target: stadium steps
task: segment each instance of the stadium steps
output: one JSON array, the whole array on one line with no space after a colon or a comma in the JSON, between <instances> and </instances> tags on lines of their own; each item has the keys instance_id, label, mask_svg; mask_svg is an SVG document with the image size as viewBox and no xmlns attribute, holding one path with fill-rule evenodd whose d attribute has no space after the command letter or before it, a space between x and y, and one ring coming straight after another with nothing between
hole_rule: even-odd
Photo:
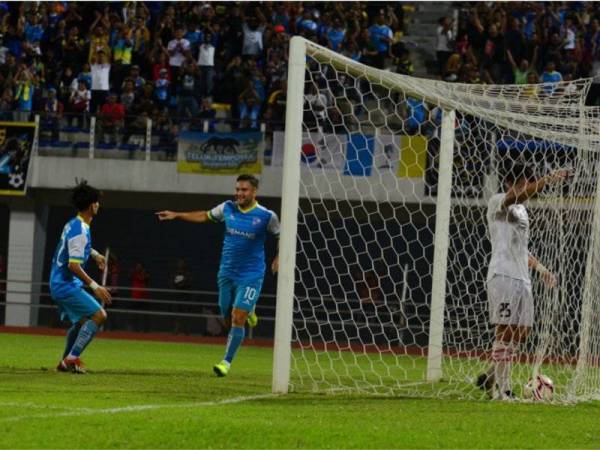
<instances>
[{"instance_id":1,"label":"stadium steps","mask_svg":"<svg viewBox=\"0 0 600 450\"><path fill-rule=\"evenodd\" d=\"M409 45L412 55L415 72L415 76L420 77L432 77L436 73L431 69L436 67L436 53L435 49L436 41L436 32L439 18L446 16L453 17L454 5L450 2L418 2L415 7L415 12L412 13L407 29L407 35L406 42L413 45Z\"/></svg>"}]
</instances>

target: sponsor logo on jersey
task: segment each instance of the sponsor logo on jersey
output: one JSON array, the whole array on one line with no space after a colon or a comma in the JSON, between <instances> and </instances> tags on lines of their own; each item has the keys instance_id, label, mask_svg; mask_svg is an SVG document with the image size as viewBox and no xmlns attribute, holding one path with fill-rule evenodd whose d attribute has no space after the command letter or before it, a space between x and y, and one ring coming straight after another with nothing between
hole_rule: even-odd
<instances>
[{"instance_id":1,"label":"sponsor logo on jersey","mask_svg":"<svg viewBox=\"0 0 600 450\"><path fill-rule=\"evenodd\" d=\"M231 235L237 236L241 236L250 239L254 239L256 238L256 234L251 232L244 231L233 228L228 227L227 229L226 227L226 232Z\"/></svg>"}]
</instances>

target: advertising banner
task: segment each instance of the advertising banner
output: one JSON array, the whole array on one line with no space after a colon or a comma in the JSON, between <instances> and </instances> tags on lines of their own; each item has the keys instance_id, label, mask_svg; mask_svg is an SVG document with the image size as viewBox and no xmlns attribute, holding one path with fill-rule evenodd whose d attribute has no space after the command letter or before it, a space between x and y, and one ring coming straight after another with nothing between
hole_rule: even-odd
<instances>
[{"instance_id":1,"label":"advertising banner","mask_svg":"<svg viewBox=\"0 0 600 450\"><path fill-rule=\"evenodd\" d=\"M30 157L35 135L35 123L23 122L0 122L0 195L25 195L25 191Z\"/></svg>"},{"instance_id":2,"label":"advertising banner","mask_svg":"<svg viewBox=\"0 0 600 450\"><path fill-rule=\"evenodd\" d=\"M178 172L185 173L193 173L217 175L229 175L243 173L259 174L262 170L262 162L264 147L263 132L218 133L182 132L179 137L178 148Z\"/></svg>"}]
</instances>

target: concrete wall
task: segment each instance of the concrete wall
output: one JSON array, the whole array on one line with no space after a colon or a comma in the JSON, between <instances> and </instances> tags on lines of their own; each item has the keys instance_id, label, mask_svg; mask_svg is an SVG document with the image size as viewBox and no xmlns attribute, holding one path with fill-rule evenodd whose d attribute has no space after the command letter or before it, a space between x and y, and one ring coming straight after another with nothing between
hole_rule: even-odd
<instances>
[{"instance_id":1,"label":"concrete wall","mask_svg":"<svg viewBox=\"0 0 600 450\"><path fill-rule=\"evenodd\" d=\"M38 156L33 158L30 184L32 188L66 189L74 185L75 178L84 178L91 184L103 190L134 192L186 194L205 194L231 196L236 176L218 176L178 173L175 162L73 158ZM421 180L397 178L393 173L383 173L368 177L344 176L331 171L321 171L303 168L302 177L311 181L304 191L300 195L328 199L364 200L366 194L371 201L416 202L434 203L434 199L424 196L424 184ZM282 168L265 166L261 175L260 197L281 197Z\"/></svg>"},{"instance_id":2,"label":"concrete wall","mask_svg":"<svg viewBox=\"0 0 600 450\"><path fill-rule=\"evenodd\" d=\"M46 226L48 214L48 207L40 203L36 204L32 202L12 203L10 212L7 257L7 287L5 317L5 324L13 326L29 326L37 323L37 309L29 306L39 302L40 285L45 255L46 231Z\"/></svg>"}]
</instances>

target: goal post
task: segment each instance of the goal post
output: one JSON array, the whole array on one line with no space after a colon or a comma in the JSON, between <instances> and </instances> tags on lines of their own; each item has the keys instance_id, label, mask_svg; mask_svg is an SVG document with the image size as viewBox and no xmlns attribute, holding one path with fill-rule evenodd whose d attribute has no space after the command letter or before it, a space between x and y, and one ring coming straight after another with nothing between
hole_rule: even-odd
<instances>
[{"instance_id":1,"label":"goal post","mask_svg":"<svg viewBox=\"0 0 600 450\"><path fill-rule=\"evenodd\" d=\"M274 393L287 393L289 385L295 274L297 217L298 213L300 182L299 150L302 144L302 116L304 96L305 70L306 47L301 39L295 37L291 39L288 66L288 80L286 112L282 190L281 231L279 243L279 266L277 288L273 371L272 389Z\"/></svg>"},{"instance_id":2,"label":"goal post","mask_svg":"<svg viewBox=\"0 0 600 450\"><path fill-rule=\"evenodd\" d=\"M427 364L427 381L438 381L442 376L442 347L444 323L444 314L446 291L447 262L451 201L451 195L453 164L453 155L455 131L454 124L456 119L455 111L442 111L441 129L438 192L436 206L433 275Z\"/></svg>"},{"instance_id":3,"label":"goal post","mask_svg":"<svg viewBox=\"0 0 600 450\"><path fill-rule=\"evenodd\" d=\"M557 386L556 400L589 399L600 394L600 323L598 319L600 282L591 276L599 239L591 235L598 229L598 113L582 106L591 80L535 85L467 85L415 78L373 68L295 36L290 45L283 165L282 215L273 368L273 391L353 392L367 394L467 398L484 398L473 382L479 373L489 370L493 331L487 312L486 274L491 250L485 214L489 198L503 186L505 173L516 164L533 167L537 177L566 166L573 170L568 183L548 187L527 204L531 223L530 251L559 276L559 288L552 290L532 273L532 288L535 301L534 323L530 336L518 349L511 378L517 391L538 371L552 378Z\"/></svg>"}]
</instances>

